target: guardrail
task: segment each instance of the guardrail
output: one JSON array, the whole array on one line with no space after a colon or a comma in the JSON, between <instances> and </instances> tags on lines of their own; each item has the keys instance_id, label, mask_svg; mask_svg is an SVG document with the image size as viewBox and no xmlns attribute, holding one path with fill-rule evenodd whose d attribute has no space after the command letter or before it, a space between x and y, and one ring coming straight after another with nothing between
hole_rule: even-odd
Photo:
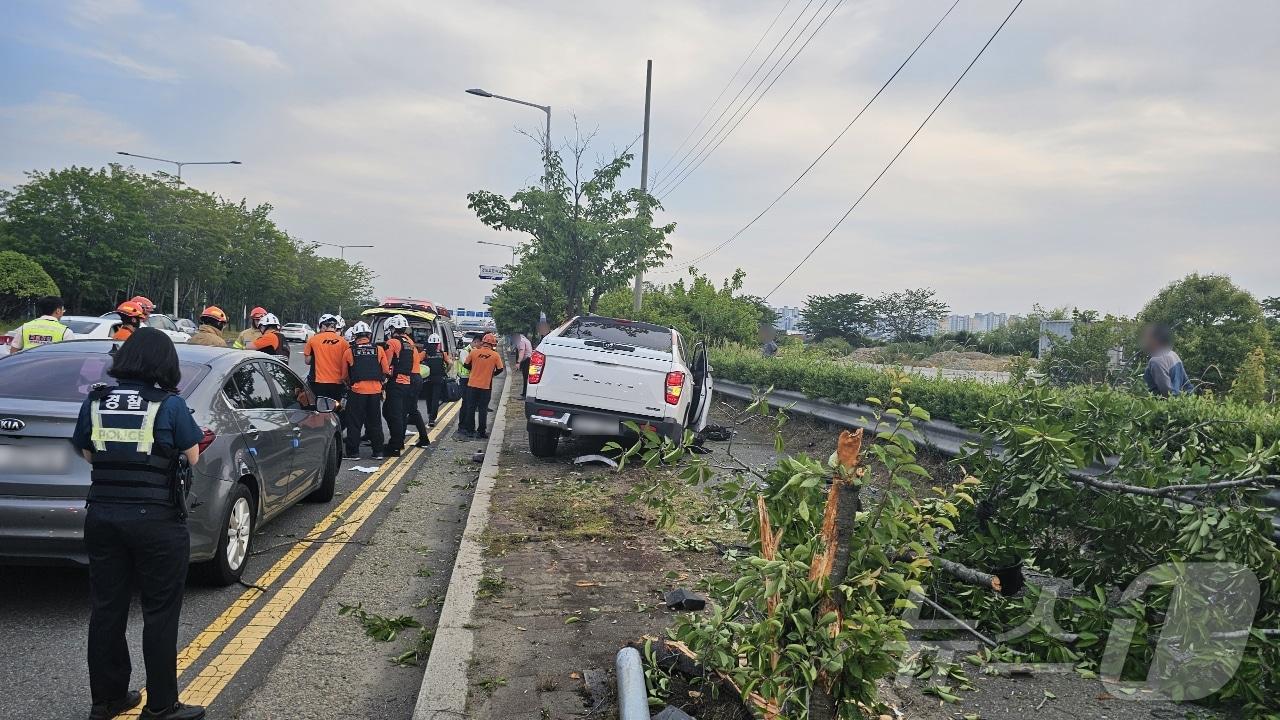
<instances>
[{"instance_id":1,"label":"guardrail","mask_svg":"<svg viewBox=\"0 0 1280 720\"><path fill-rule=\"evenodd\" d=\"M843 427L873 430L877 423L873 407L856 404L838 404L809 398L802 393L775 389L766 397L766 402L772 407L799 413ZM903 431L905 435L917 444L954 457L960 455L962 446L977 444L981 439L980 434L962 428L946 421L936 420L924 421L914 420L912 431ZM750 401L756 396L753 387L716 378L713 391L729 397ZM1273 536L1280 543L1280 489L1276 489L1264 496L1267 506L1277 509L1271 520L1275 529ZM1114 465L1114 461L1104 465L1095 465L1068 473L1073 477L1095 477ZM892 429L894 422L883 418L880 422L881 429ZM996 452L1002 452L997 445Z\"/></svg>"}]
</instances>

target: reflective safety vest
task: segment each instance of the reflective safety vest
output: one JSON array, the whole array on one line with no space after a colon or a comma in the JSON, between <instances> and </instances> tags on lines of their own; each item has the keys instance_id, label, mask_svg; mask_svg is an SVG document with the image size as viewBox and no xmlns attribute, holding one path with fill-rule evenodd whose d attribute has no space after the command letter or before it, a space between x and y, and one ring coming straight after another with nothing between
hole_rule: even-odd
<instances>
[{"instance_id":1,"label":"reflective safety vest","mask_svg":"<svg viewBox=\"0 0 1280 720\"><path fill-rule=\"evenodd\" d=\"M154 433L155 419L169 393L156 388L130 389L115 387L96 390L89 395L93 457L88 501L168 504L172 502L171 485L176 456L174 449L156 443Z\"/></svg>"},{"instance_id":2,"label":"reflective safety vest","mask_svg":"<svg viewBox=\"0 0 1280 720\"><path fill-rule=\"evenodd\" d=\"M23 325L21 329L22 347L26 349L40 345L61 342L64 338L69 328L58 321L41 318L37 318Z\"/></svg>"},{"instance_id":3,"label":"reflective safety vest","mask_svg":"<svg viewBox=\"0 0 1280 720\"><path fill-rule=\"evenodd\" d=\"M464 363L468 360L471 352L476 348L469 347L460 353L458 358L455 363L455 367L459 378L464 380L470 376L470 369L466 367Z\"/></svg>"},{"instance_id":4,"label":"reflective safety vest","mask_svg":"<svg viewBox=\"0 0 1280 720\"><path fill-rule=\"evenodd\" d=\"M379 347L371 342L358 343L351 345L352 363L349 375L349 379L352 383L369 380L383 380L382 367L378 355Z\"/></svg>"}]
</instances>

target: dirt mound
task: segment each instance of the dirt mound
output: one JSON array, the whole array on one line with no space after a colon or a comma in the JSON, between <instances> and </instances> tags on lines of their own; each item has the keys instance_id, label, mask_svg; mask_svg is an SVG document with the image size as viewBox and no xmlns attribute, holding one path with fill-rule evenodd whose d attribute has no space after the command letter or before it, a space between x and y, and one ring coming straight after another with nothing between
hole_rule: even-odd
<instances>
[{"instance_id":1,"label":"dirt mound","mask_svg":"<svg viewBox=\"0 0 1280 720\"><path fill-rule=\"evenodd\" d=\"M1007 371L1010 358L998 357L984 353L973 351L962 352L958 351L942 351L929 356L919 363L926 366L960 370Z\"/></svg>"}]
</instances>

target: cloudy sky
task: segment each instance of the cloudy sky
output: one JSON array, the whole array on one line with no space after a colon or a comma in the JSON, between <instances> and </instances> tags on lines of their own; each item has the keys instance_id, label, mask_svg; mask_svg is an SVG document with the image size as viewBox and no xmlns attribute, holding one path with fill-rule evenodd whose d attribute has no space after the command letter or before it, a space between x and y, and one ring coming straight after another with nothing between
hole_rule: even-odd
<instances>
[{"instance_id":1,"label":"cloudy sky","mask_svg":"<svg viewBox=\"0 0 1280 720\"><path fill-rule=\"evenodd\" d=\"M661 170L776 16L780 19L709 117L714 118L781 37L780 53L816 11L832 17L719 148L662 202L679 227L672 240L677 265L722 242L779 193L835 136L946 10L952 0L653 0L646 2L335 0L186 2L4 0L0 13L0 187L20 183L25 170L111 163L117 150L189 160L239 159L243 166L187 168L183 178L198 188L275 205L277 223L305 241L377 245L347 252L376 271L378 293L426 295L452 305L475 305L492 284L475 278L478 263L505 263L508 252L475 241L519 242L481 226L466 208L465 192L482 188L509 193L538 179L538 155L520 129L536 132L543 120L538 110L464 94L472 86L553 106L553 138L598 129L593 154L602 157L631 143L641 129L645 59L655 60L651 164ZM843 226L772 299L798 305L810 293L932 287L957 311L1024 311L1036 302L1133 314L1160 286L1191 271L1227 273L1257 295L1280 295L1280 82L1280 4L1267 2L1028 0L934 119ZM766 217L700 266L717 279L743 267L749 292L770 290L867 187L1005 16L1013 1L962 0L934 37L825 160Z\"/></svg>"}]
</instances>

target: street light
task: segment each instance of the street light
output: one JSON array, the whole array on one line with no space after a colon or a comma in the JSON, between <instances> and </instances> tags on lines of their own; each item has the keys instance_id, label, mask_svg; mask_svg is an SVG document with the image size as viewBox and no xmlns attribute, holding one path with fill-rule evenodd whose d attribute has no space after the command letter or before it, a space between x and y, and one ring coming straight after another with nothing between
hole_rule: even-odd
<instances>
[{"instance_id":1,"label":"street light","mask_svg":"<svg viewBox=\"0 0 1280 720\"><path fill-rule=\"evenodd\" d=\"M126 152L122 151L117 151L118 156L119 155L173 164L177 167L176 182L180 186L182 169L183 165L238 165L242 164L239 160L227 161L204 161L196 162L178 161Z\"/></svg>"},{"instance_id":2,"label":"street light","mask_svg":"<svg viewBox=\"0 0 1280 720\"><path fill-rule=\"evenodd\" d=\"M549 171L549 163L545 162L549 159L549 155L551 151L551 107L513 98L495 94L479 88L472 88L465 91L470 94L481 97L499 99L539 109L543 111L546 115L546 128L544 154L544 164Z\"/></svg>"},{"instance_id":3,"label":"street light","mask_svg":"<svg viewBox=\"0 0 1280 720\"><path fill-rule=\"evenodd\" d=\"M313 244L340 248L340 256L345 262L345 249L350 248L373 248L375 245L363 244L340 244L311 241Z\"/></svg>"},{"instance_id":4,"label":"street light","mask_svg":"<svg viewBox=\"0 0 1280 720\"><path fill-rule=\"evenodd\" d=\"M516 265L516 257L518 246L502 243L493 242L489 241L477 240L477 244L498 246L508 248L512 251L512 266Z\"/></svg>"}]
</instances>

